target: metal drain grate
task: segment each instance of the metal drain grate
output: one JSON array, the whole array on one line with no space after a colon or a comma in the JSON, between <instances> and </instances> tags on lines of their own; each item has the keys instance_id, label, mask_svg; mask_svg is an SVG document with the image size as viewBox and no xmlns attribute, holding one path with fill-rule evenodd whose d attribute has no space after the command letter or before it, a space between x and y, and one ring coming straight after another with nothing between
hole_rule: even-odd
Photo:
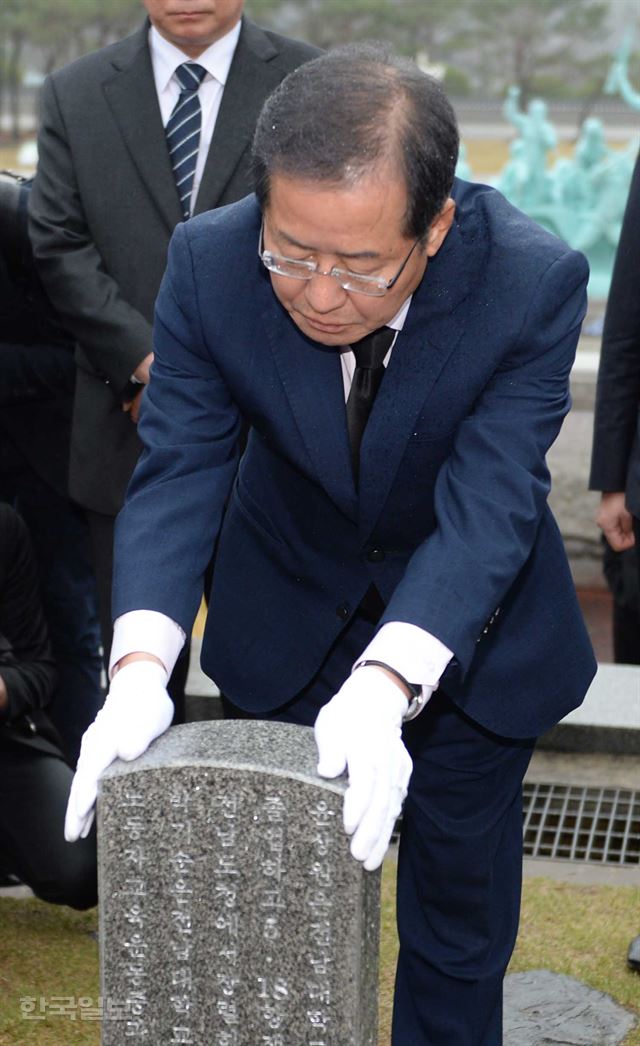
<instances>
[{"instance_id":1,"label":"metal drain grate","mask_svg":"<svg viewBox=\"0 0 640 1046\"><path fill-rule=\"evenodd\" d=\"M554 858L623 865L640 864L640 792L613 788L598 788L525 782L523 789L524 819L524 854L529 857Z\"/></svg>"}]
</instances>

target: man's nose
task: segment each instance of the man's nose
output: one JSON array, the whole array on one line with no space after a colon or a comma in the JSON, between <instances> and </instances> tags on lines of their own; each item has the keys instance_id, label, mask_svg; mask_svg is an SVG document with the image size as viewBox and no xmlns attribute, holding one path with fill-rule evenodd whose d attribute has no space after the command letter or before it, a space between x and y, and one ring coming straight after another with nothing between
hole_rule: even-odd
<instances>
[{"instance_id":1,"label":"man's nose","mask_svg":"<svg viewBox=\"0 0 640 1046\"><path fill-rule=\"evenodd\" d=\"M306 296L309 303L316 312L323 313L331 311L339 307L344 303L347 293L341 286L337 278L327 273L317 272L306 282Z\"/></svg>"}]
</instances>

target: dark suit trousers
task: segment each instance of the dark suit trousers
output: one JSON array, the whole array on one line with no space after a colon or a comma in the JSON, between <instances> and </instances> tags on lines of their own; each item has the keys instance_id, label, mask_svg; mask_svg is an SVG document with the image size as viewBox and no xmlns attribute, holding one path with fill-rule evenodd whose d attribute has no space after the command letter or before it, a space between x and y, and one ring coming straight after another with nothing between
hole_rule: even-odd
<instances>
[{"instance_id":1,"label":"dark suit trousers","mask_svg":"<svg viewBox=\"0 0 640 1046\"><path fill-rule=\"evenodd\" d=\"M111 609L112 592L113 550L115 517L86 509L86 514L89 527L92 555L98 591L98 607L104 654L105 671L107 671L113 635L113 629ZM189 665L189 641L187 640L170 678L167 688L175 707L173 724L183 723L185 719L185 688Z\"/></svg>"},{"instance_id":2,"label":"dark suit trousers","mask_svg":"<svg viewBox=\"0 0 640 1046\"><path fill-rule=\"evenodd\" d=\"M520 905L522 857L522 821L521 786L535 740L516 741L491 734L463 715L445 695L438 690L419 717L404 728L404 739L415 764L404 809L398 867L397 914L400 942L393 1024L393 1046L502 1046L502 981L516 938ZM318 675L295 700L268 718L312 725L320 707L337 691L375 630L371 623L357 614L328 656Z\"/></svg>"},{"instance_id":3,"label":"dark suit trousers","mask_svg":"<svg viewBox=\"0 0 640 1046\"><path fill-rule=\"evenodd\" d=\"M97 873L95 824L87 838L72 844L65 841L63 831L65 813L73 772L63 759L25 744L8 740L0 734L0 866L3 872L10 872L30 887L39 899L84 910L97 904Z\"/></svg>"}]
</instances>

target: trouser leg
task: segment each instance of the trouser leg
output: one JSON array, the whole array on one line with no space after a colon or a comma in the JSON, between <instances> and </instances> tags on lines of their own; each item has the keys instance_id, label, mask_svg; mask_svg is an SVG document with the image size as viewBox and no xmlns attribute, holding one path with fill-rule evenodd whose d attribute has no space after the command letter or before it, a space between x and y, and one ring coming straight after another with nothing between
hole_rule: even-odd
<instances>
[{"instance_id":1,"label":"trouser leg","mask_svg":"<svg viewBox=\"0 0 640 1046\"><path fill-rule=\"evenodd\" d=\"M518 741L497 737L469 720L441 693L437 691L420 717L405 726L404 739L415 763L404 808L398 871L398 922L400 949L394 1010L393 1046L499 1046L502 1041L502 981L516 938L519 915L522 861L522 781L534 747L534 739ZM338 640L311 682L292 702L260 718L312 725L321 707L337 692L376 628L357 614Z\"/></svg>"},{"instance_id":2,"label":"trouser leg","mask_svg":"<svg viewBox=\"0 0 640 1046\"><path fill-rule=\"evenodd\" d=\"M113 634L111 614L112 575L113 569L113 545L115 517L88 510L86 514L89 528L91 553L97 586L98 600L98 611L103 650L105 669L107 669Z\"/></svg>"},{"instance_id":3,"label":"trouser leg","mask_svg":"<svg viewBox=\"0 0 640 1046\"><path fill-rule=\"evenodd\" d=\"M95 825L87 838L74 843L66 843L63 833L64 818L73 772L63 759L22 744L0 740L0 864L29 886L40 899L81 909L92 907L97 903L97 874Z\"/></svg>"},{"instance_id":4,"label":"trouser leg","mask_svg":"<svg viewBox=\"0 0 640 1046\"><path fill-rule=\"evenodd\" d=\"M104 653L105 671L107 671L113 635L112 613L111 609L112 595L113 553L115 522L115 517L91 511L87 511L91 540L92 553L98 589L98 605ZM189 665L189 638L188 638L171 675L167 688L175 706L173 724L185 722L185 688Z\"/></svg>"},{"instance_id":5,"label":"trouser leg","mask_svg":"<svg viewBox=\"0 0 640 1046\"><path fill-rule=\"evenodd\" d=\"M516 938L520 906L522 855L522 819L521 786L535 740L515 741L495 736L468 719L442 694L436 693L421 716L405 728L405 740L415 763L405 804L399 856L397 910L400 945L393 1023L393 1046L499 1046L502 1042L502 981Z\"/></svg>"}]
</instances>

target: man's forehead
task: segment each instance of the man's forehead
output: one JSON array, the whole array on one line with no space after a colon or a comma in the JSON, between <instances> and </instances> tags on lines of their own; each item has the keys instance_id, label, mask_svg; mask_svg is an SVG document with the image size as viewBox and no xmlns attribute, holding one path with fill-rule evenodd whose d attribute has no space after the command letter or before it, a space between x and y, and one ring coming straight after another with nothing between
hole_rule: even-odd
<instances>
[{"instance_id":1,"label":"man's forehead","mask_svg":"<svg viewBox=\"0 0 640 1046\"><path fill-rule=\"evenodd\" d=\"M286 228L286 215L284 227L280 227L277 223L273 223L271 230L281 240L285 243L302 250L311 251L317 249L317 244L309 242L304 242L289 233ZM368 248L359 250L347 251L341 250L342 257L365 259L370 258L372 259L380 257L380 252L376 250Z\"/></svg>"},{"instance_id":2,"label":"man's forehead","mask_svg":"<svg viewBox=\"0 0 640 1046\"><path fill-rule=\"evenodd\" d=\"M318 249L323 243L340 243L342 255L357 258L378 257L386 250L381 241L396 240L402 236L407 208L407 192L403 179L374 176L339 182L275 174L272 178L265 210L265 217L272 235L277 235L282 242L301 249Z\"/></svg>"},{"instance_id":3,"label":"man's forehead","mask_svg":"<svg viewBox=\"0 0 640 1046\"><path fill-rule=\"evenodd\" d=\"M361 171L347 169L340 177L330 178L316 176L312 173L306 174L287 173L276 170L270 174L270 196L276 191L279 197L285 198L300 194L315 197L333 196L340 199L350 194L362 200L371 200L383 195L392 194L407 199L407 189L403 174L384 163Z\"/></svg>"}]
</instances>

